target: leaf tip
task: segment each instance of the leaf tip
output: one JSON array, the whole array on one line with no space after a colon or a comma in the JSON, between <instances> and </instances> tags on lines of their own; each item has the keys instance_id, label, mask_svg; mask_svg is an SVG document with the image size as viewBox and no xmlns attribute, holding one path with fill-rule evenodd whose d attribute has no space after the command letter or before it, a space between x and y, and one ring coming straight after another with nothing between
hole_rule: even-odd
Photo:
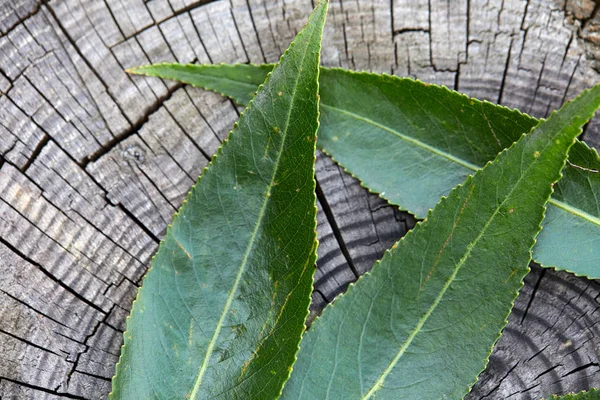
<instances>
[{"instance_id":1,"label":"leaf tip","mask_svg":"<svg viewBox=\"0 0 600 400\"><path fill-rule=\"evenodd\" d=\"M126 68L124 71L128 74L136 75L140 75L142 73L140 72L143 67L133 67L131 68Z\"/></svg>"}]
</instances>

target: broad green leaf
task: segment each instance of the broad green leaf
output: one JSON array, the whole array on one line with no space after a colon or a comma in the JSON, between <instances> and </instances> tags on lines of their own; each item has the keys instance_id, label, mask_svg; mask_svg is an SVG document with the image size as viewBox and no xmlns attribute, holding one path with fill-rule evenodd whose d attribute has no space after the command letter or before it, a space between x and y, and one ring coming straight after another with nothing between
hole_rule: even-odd
<instances>
[{"instance_id":1,"label":"broad green leaf","mask_svg":"<svg viewBox=\"0 0 600 400\"><path fill-rule=\"evenodd\" d=\"M554 395L549 398L552 400L600 400L600 389L591 389L588 391L584 391L574 394L569 394L562 396L558 396Z\"/></svg>"},{"instance_id":2,"label":"broad green leaf","mask_svg":"<svg viewBox=\"0 0 600 400\"><path fill-rule=\"evenodd\" d=\"M320 79L321 113L318 145L370 189L389 201L421 218L450 190L537 124L538 120L514 110L469 98L445 88L405 78L322 68ZM597 151L578 141L571 152L570 160L550 202L543 230L534 249L534 259L543 266L554 267L592 278L600 278L600 172L600 160ZM136 69L131 72L177 80L224 94L243 104L247 103L273 65L195 65L160 64Z\"/></svg>"},{"instance_id":3,"label":"broad green leaf","mask_svg":"<svg viewBox=\"0 0 600 400\"><path fill-rule=\"evenodd\" d=\"M568 151L582 127L600 105L600 86L596 86L565 106L522 138L441 200L428 217L401 240L363 277L324 311L304 336L292 375L284 388L282 399L462 399L485 366L494 344L500 335L526 273L536 235L540 230L546 203L565 163Z\"/></svg>"},{"instance_id":4,"label":"broad green leaf","mask_svg":"<svg viewBox=\"0 0 600 400\"><path fill-rule=\"evenodd\" d=\"M314 170L315 137L318 126L318 83L320 44L328 2L322 1L249 105L223 145L190 193L168 230L139 292L129 319L120 361L113 382L112 398L141 399L277 399L294 362L308 312L316 252L316 218Z\"/></svg>"}]
</instances>

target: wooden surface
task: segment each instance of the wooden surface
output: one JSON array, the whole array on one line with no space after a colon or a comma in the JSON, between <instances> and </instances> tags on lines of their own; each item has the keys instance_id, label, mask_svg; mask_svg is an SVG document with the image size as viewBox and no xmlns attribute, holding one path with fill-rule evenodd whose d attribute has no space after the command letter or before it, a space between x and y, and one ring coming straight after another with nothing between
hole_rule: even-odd
<instances>
[{"instance_id":1,"label":"wooden surface","mask_svg":"<svg viewBox=\"0 0 600 400\"><path fill-rule=\"evenodd\" d=\"M58 0L0 0L0 398L8 399L106 398L118 356L125 317L147 266L170 219L190 187L237 118L239 110L220 96L154 79L127 76L122 69L158 61L201 62L275 62L308 16L312 3L302 0ZM331 0L323 54L324 65L414 76L543 117L579 91L599 81L595 58L600 52L598 5L590 0ZM600 386L600 283L534 267L519 297L507 328L469 399L538 399L546 395ZM319 255L313 310L316 314L414 224L414 219L369 193L321 153L317 158ZM588 125L584 138L592 145L600 144L598 119Z\"/></svg>"}]
</instances>

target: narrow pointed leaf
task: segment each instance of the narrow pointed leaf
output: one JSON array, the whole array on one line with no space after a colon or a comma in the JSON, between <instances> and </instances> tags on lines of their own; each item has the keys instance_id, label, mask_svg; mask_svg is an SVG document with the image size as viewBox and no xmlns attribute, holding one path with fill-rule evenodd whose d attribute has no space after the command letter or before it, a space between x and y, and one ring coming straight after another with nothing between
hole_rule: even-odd
<instances>
[{"instance_id":1,"label":"narrow pointed leaf","mask_svg":"<svg viewBox=\"0 0 600 400\"><path fill-rule=\"evenodd\" d=\"M420 218L456 185L537 124L538 120L514 110L469 98L445 88L408 79L390 76L323 68L320 78L321 114L318 146L330 155L372 191ZM550 202L543 230L534 249L534 259L543 266L554 267L592 278L600 278L600 190L600 160L597 151L578 141L571 152L570 160ZM177 80L225 94L244 106L273 65L197 65L160 64L136 69L131 72Z\"/></svg>"},{"instance_id":2,"label":"narrow pointed leaf","mask_svg":"<svg viewBox=\"0 0 600 400\"><path fill-rule=\"evenodd\" d=\"M540 230L546 202L565 162L568 150L581 128L600 104L600 86L597 86L560 110L478 172L440 201L428 217L387 252L378 264L329 307L304 336L292 375L284 388L283 399L462 399L485 366L493 345L500 335L526 273L536 235Z\"/></svg>"},{"instance_id":3,"label":"narrow pointed leaf","mask_svg":"<svg viewBox=\"0 0 600 400\"><path fill-rule=\"evenodd\" d=\"M574 394L569 394L562 396L558 396L554 395L550 397L550 400L600 400L600 389L591 389L588 391L584 391Z\"/></svg>"},{"instance_id":4,"label":"narrow pointed leaf","mask_svg":"<svg viewBox=\"0 0 600 400\"><path fill-rule=\"evenodd\" d=\"M316 219L314 169L315 136L318 126L318 82L320 45L327 4L324 0L316 8L307 25L298 35L250 104L189 195L169 228L140 290L127 325L122 353L113 382L112 398L137 399L277 399L294 362L309 305L316 250Z\"/></svg>"}]
</instances>

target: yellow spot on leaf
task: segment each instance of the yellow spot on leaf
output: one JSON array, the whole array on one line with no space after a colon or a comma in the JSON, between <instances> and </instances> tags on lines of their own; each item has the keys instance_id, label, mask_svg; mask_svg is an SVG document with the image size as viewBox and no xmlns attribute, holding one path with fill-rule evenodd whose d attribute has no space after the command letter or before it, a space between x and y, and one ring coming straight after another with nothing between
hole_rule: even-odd
<instances>
[{"instance_id":1,"label":"yellow spot on leaf","mask_svg":"<svg viewBox=\"0 0 600 400\"><path fill-rule=\"evenodd\" d=\"M505 284L508 283L508 282L511 278L515 276L518 271L518 269L513 269L511 273L508 278L504 281Z\"/></svg>"},{"instance_id":2,"label":"yellow spot on leaf","mask_svg":"<svg viewBox=\"0 0 600 400\"><path fill-rule=\"evenodd\" d=\"M186 251L182 244L176 239L176 241L178 245L181 249L186 255L190 260L192 258L190 254Z\"/></svg>"}]
</instances>

